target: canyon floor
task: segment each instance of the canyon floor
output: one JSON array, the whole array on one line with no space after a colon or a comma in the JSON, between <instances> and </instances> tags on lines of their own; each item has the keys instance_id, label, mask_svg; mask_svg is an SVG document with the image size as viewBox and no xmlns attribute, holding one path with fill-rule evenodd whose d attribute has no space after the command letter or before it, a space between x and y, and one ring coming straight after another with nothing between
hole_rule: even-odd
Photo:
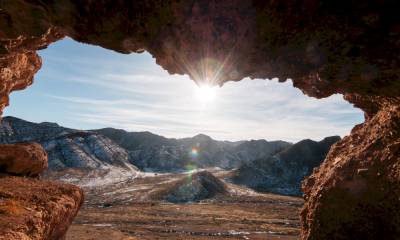
<instances>
[{"instance_id":1,"label":"canyon floor","mask_svg":"<svg viewBox=\"0 0 400 240\"><path fill-rule=\"evenodd\" d=\"M145 240L164 239L173 240L194 239L198 240L213 239L297 239L299 234L299 212L304 200L300 198L258 193L243 187L225 182L229 190L228 194L194 203L175 204L154 199L154 193L168 186L178 179L190 177L190 173L179 173L177 174L149 174L111 184L84 188L86 195L85 203L67 234L67 240L89 240L93 239L114 240L132 240L136 239ZM223 180L230 172L214 170L212 174Z\"/></svg>"}]
</instances>

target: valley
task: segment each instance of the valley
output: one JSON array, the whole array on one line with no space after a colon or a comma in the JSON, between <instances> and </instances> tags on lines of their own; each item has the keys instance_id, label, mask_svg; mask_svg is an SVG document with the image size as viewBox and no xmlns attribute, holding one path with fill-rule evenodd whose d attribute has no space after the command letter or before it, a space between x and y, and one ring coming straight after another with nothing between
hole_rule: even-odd
<instances>
[{"instance_id":1,"label":"valley","mask_svg":"<svg viewBox=\"0 0 400 240\"><path fill-rule=\"evenodd\" d=\"M181 179L190 178L191 173L149 175L116 184L92 188L84 188L86 198L83 206L67 234L67 240L78 240L105 239L103 240L166 239L176 240L191 239L201 240L210 239L297 239L299 232L299 212L303 202L302 198L263 193L257 193L247 188L238 186L224 180L233 172L215 169L206 169L219 179L225 183L227 194L218 195L213 198L195 202L191 202L178 204L160 200L152 199L153 193L169 187Z\"/></svg>"},{"instance_id":2,"label":"valley","mask_svg":"<svg viewBox=\"0 0 400 240\"><path fill-rule=\"evenodd\" d=\"M320 141L306 139L293 143L283 141L247 140L234 142L216 140L203 134L181 139L167 138L148 132L129 132L120 129L108 128L93 130L81 130L66 128L54 123L35 123L12 117L4 117L0 129L0 143L7 144L23 143L29 141L39 142L48 155L48 169L41 175L42 179L77 185L83 190L85 197L84 203L67 233L66 240L104 240L165 239L173 240L202 239L297 239L300 233L300 224L299 213L303 204L301 187L301 181L313 171L324 159L331 146L341 138L337 136L327 137Z\"/></svg>"}]
</instances>

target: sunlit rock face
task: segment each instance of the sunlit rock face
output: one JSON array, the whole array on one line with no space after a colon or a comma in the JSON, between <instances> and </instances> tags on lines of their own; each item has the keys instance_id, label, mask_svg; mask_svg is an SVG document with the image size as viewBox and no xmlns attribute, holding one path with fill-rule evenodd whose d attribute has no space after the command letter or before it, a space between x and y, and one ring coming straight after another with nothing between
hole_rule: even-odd
<instances>
[{"instance_id":1,"label":"sunlit rock face","mask_svg":"<svg viewBox=\"0 0 400 240\"><path fill-rule=\"evenodd\" d=\"M68 228L83 202L83 192L77 187L71 185L18 177L2 177L0 180L0 193L2 197L0 207L0 240L54 240L63 239Z\"/></svg>"},{"instance_id":2,"label":"sunlit rock face","mask_svg":"<svg viewBox=\"0 0 400 240\"><path fill-rule=\"evenodd\" d=\"M309 0L287 1L194 0L182 1L143 0L130 2L105 0L93 1L64 0L60 1L20 1L1 1L0 6L0 96L1 108L8 104L8 95L12 90L22 89L31 84L33 75L40 67L40 59L34 52L65 36L69 36L79 41L97 45L123 53L149 51L161 66L171 73L188 74L198 83L205 82L221 84L229 80L240 80L245 77L292 79L295 87L299 88L307 95L320 98L336 93L344 94L345 99L366 112L366 122L353 130L351 135L343 139L330 152L325 163L304 184L306 204L302 214L303 226L303 239L319 239L329 233L340 239L362 239L369 233L370 238L385 228L386 239L395 239L400 231L399 174L399 143L400 69L400 21L398 17L399 1L357 1L347 2ZM381 216L379 221L370 221L372 216Z\"/></svg>"},{"instance_id":3,"label":"sunlit rock face","mask_svg":"<svg viewBox=\"0 0 400 240\"><path fill-rule=\"evenodd\" d=\"M21 239L21 240L30 239L34 240L53 239L63 239L68 228L83 202L83 193L79 188L72 185L42 181L37 178L43 171L47 169L47 154L39 144L35 143L20 143L16 144L0 144L0 240Z\"/></svg>"},{"instance_id":4,"label":"sunlit rock face","mask_svg":"<svg viewBox=\"0 0 400 240\"><path fill-rule=\"evenodd\" d=\"M17 144L0 144L0 174L12 175L23 176L37 176L48 168L48 161L47 154L43 148L39 144L35 143L21 143Z\"/></svg>"}]
</instances>

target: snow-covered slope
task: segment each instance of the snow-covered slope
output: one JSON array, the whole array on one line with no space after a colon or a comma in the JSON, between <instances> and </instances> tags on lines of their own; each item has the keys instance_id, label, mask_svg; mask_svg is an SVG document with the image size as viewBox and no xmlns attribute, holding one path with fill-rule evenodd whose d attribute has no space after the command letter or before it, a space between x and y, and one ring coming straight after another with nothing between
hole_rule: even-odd
<instances>
[{"instance_id":1,"label":"snow-covered slope","mask_svg":"<svg viewBox=\"0 0 400 240\"><path fill-rule=\"evenodd\" d=\"M31 141L40 143L44 148L48 154L49 169L46 175L56 176L50 172L59 171L64 171L68 169L78 169L85 170L87 173L79 178L89 178L85 180L88 182L91 174L90 179L107 175L113 176L117 179L114 175L129 176L137 175L138 170L129 160L129 152L108 138L100 134L94 132L77 130L65 128L53 123L42 123L38 124L11 117L4 117L0 129L0 143L11 143ZM63 175L57 174L58 178L71 181L75 178L71 174Z\"/></svg>"}]
</instances>

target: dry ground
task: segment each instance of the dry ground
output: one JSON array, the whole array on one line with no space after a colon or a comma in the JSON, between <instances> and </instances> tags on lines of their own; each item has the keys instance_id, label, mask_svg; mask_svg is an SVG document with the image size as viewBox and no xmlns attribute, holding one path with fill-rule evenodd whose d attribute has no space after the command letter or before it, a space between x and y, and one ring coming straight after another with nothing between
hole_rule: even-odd
<instances>
[{"instance_id":1,"label":"dry ground","mask_svg":"<svg viewBox=\"0 0 400 240\"><path fill-rule=\"evenodd\" d=\"M271 194L261 194L227 183L231 191L231 196L224 196L211 200L198 203L182 204L173 204L150 200L146 195L154 189L164 186L175 179L181 178L183 174L165 174L167 175L149 176L113 185L90 189L86 189L87 197L86 203L76 218L67 235L67 240L112 240L131 240L135 239L146 240L162 239L175 240L182 240L193 239L197 240L214 239L218 240L239 239L250 239L254 240L265 239L297 239L299 232L299 210L304 202L299 198L282 196ZM226 173L219 172L215 174L222 178Z\"/></svg>"}]
</instances>

